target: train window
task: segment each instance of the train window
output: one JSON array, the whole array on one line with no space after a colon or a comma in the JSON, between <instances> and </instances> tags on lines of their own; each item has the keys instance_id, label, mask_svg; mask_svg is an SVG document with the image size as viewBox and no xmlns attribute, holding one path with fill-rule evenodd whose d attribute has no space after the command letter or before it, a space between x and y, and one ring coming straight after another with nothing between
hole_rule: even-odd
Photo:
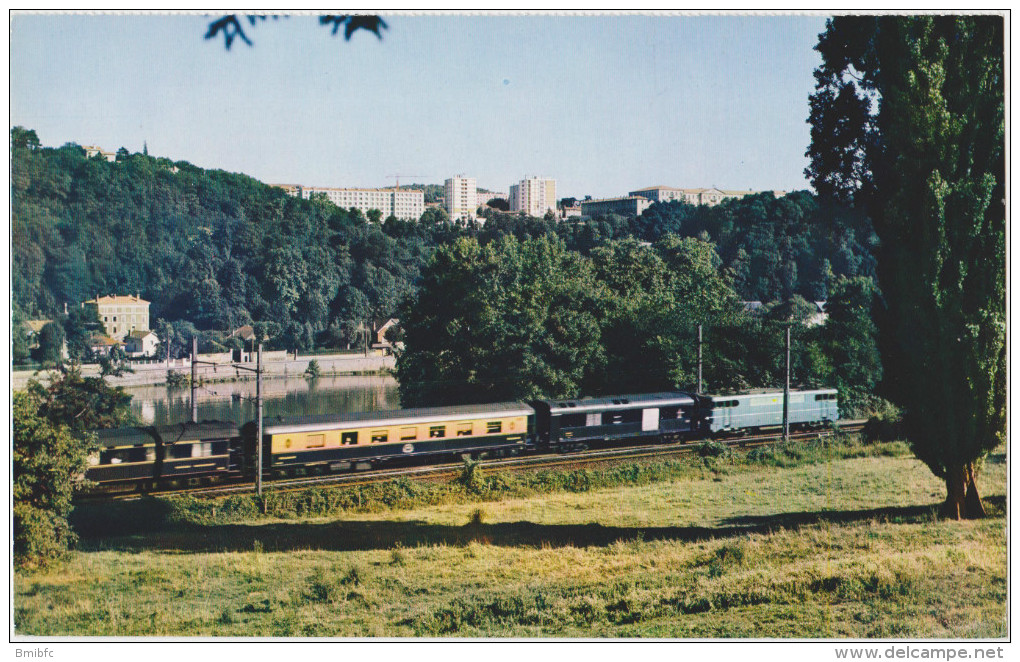
<instances>
[{"instance_id":1,"label":"train window","mask_svg":"<svg viewBox=\"0 0 1020 662\"><path fill-rule=\"evenodd\" d=\"M473 424L469 423L458 424L456 435L459 436L471 436L473 433Z\"/></svg>"},{"instance_id":2,"label":"train window","mask_svg":"<svg viewBox=\"0 0 1020 662\"><path fill-rule=\"evenodd\" d=\"M307 448L321 448L325 446L325 434L313 434L307 436L307 440L306 445Z\"/></svg>"},{"instance_id":3,"label":"train window","mask_svg":"<svg viewBox=\"0 0 1020 662\"><path fill-rule=\"evenodd\" d=\"M681 418L680 411L680 407L661 407L660 410L660 420L672 420L676 419Z\"/></svg>"},{"instance_id":4,"label":"train window","mask_svg":"<svg viewBox=\"0 0 1020 662\"><path fill-rule=\"evenodd\" d=\"M579 427L583 427L586 423L586 416L583 414L568 414L560 417L560 428Z\"/></svg>"},{"instance_id":5,"label":"train window","mask_svg":"<svg viewBox=\"0 0 1020 662\"><path fill-rule=\"evenodd\" d=\"M429 430L429 438L441 438L445 437L445 426L431 426Z\"/></svg>"},{"instance_id":6,"label":"train window","mask_svg":"<svg viewBox=\"0 0 1020 662\"><path fill-rule=\"evenodd\" d=\"M176 459L191 458L191 444L182 443L172 444L170 448L170 458Z\"/></svg>"},{"instance_id":7,"label":"train window","mask_svg":"<svg viewBox=\"0 0 1020 662\"><path fill-rule=\"evenodd\" d=\"M494 434L502 432L502 421L491 421L486 423L486 430L488 434Z\"/></svg>"},{"instance_id":8,"label":"train window","mask_svg":"<svg viewBox=\"0 0 1020 662\"><path fill-rule=\"evenodd\" d=\"M341 435L341 445L357 445L357 440L358 434L355 430L354 432L343 432Z\"/></svg>"},{"instance_id":9,"label":"train window","mask_svg":"<svg viewBox=\"0 0 1020 662\"><path fill-rule=\"evenodd\" d=\"M384 430L379 430L371 432L371 443L383 443L388 441L388 431Z\"/></svg>"},{"instance_id":10,"label":"train window","mask_svg":"<svg viewBox=\"0 0 1020 662\"><path fill-rule=\"evenodd\" d=\"M624 422L624 412L615 411L617 412L606 412L602 414L602 425L609 425L620 424Z\"/></svg>"},{"instance_id":11,"label":"train window","mask_svg":"<svg viewBox=\"0 0 1020 662\"><path fill-rule=\"evenodd\" d=\"M156 458L156 451L154 447L149 447L145 449L145 461L154 462Z\"/></svg>"},{"instance_id":12,"label":"train window","mask_svg":"<svg viewBox=\"0 0 1020 662\"><path fill-rule=\"evenodd\" d=\"M191 447L191 457L208 457L212 455L212 442L195 442Z\"/></svg>"},{"instance_id":13,"label":"train window","mask_svg":"<svg viewBox=\"0 0 1020 662\"><path fill-rule=\"evenodd\" d=\"M404 441L413 440L417 439L417 429L414 427L405 427L400 429L400 440Z\"/></svg>"}]
</instances>

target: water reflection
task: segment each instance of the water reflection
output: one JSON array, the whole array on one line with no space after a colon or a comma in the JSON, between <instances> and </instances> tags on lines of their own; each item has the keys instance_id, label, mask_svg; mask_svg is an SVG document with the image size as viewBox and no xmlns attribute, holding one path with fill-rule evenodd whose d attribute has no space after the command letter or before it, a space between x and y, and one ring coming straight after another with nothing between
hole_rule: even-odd
<instances>
[{"instance_id":1,"label":"water reflection","mask_svg":"<svg viewBox=\"0 0 1020 662\"><path fill-rule=\"evenodd\" d=\"M399 408L397 383L394 378L381 376L365 377L324 376L310 381L300 377L268 379L263 382L263 410L265 419L329 413L347 413ZM198 419L230 421L242 423L255 419L255 380L208 384L197 389ZM142 423L158 425L188 421L191 416L190 387L170 388L163 386L137 386L124 389L133 396L131 410Z\"/></svg>"}]
</instances>

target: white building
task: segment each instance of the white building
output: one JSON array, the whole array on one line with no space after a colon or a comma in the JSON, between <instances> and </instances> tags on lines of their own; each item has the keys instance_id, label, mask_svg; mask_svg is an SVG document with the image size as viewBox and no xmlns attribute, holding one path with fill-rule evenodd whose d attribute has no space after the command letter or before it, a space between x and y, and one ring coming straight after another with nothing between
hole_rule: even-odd
<instances>
[{"instance_id":1,"label":"white building","mask_svg":"<svg viewBox=\"0 0 1020 662\"><path fill-rule=\"evenodd\" d=\"M509 202L511 211L522 211L531 216L540 217L544 216L547 211L556 211L556 180L534 177L523 179L519 184L510 185Z\"/></svg>"},{"instance_id":2,"label":"white building","mask_svg":"<svg viewBox=\"0 0 1020 662\"><path fill-rule=\"evenodd\" d=\"M682 201L694 205L704 205L713 206L728 198L739 198L764 192L766 191L737 190L723 190L715 188L680 188L664 186L653 186L629 192L628 196L638 196L646 198L654 202ZM769 191L777 198L786 195L785 191Z\"/></svg>"},{"instance_id":3,"label":"white building","mask_svg":"<svg viewBox=\"0 0 1020 662\"><path fill-rule=\"evenodd\" d=\"M159 340L154 332L147 330L140 330L136 329L131 331L124 339L125 351L129 356L136 357L151 357L155 355L156 350Z\"/></svg>"},{"instance_id":4,"label":"white building","mask_svg":"<svg viewBox=\"0 0 1020 662\"><path fill-rule=\"evenodd\" d=\"M86 158L91 158L97 155L100 155L109 162L116 162L116 152L108 152L103 150L99 147L94 145L88 145L86 146L82 146L86 153Z\"/></svg>"},{"instance_id":5,"label":"white building","mask_svg":"<svg viewBox=\"0 0 1020 662\"><path fill-rule=\"evenodd\" d=\"M459 175L446 180L444 188L445 198L445 208L451 220L465 220L475 217L477 209L479 205L476 182L476 178Z\"/></svg>"},{"instance_id":6,"label":"white building","mask_svg":"<svg viewBox=\"0 0 1020 662\"><path fill-rule=\"evenodd\" d=\"M360 188L309 187L298 185L277 185L290 195L310 200L313 194L322 193L337 206L345 209L356 208L366 215L370 209L378 209L382 214L383 221L391 215L399 219L417 221L425 211L424 191L413 189L381 188L382 189Z\"/></svg>"}]
</instances>

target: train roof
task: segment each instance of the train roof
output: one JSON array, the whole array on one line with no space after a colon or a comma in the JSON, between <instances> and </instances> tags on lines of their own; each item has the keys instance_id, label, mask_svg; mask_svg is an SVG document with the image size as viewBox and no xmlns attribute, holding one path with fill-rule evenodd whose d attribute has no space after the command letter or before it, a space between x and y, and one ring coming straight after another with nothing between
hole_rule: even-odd
<instances>
[{"instance_id":1,"label":"train roof","mask_svg":"<svg viewBox=\"0 0 1020 662\"><path fill-rule=\"evenodd\" d=\"M748 392L732 394L705 394L703 397L711 399L723 399L742 398L751 396L774 395L783 395L784 389L762 389L753 389ZM807 395L818 394L838 393L836 388L827 388L807 389L790 389L790 394L803 394Z\"/></svg>"},{"instance_id":2,"label":"train roof","mask_svg":"<svg viewBox=\"0 0 1020 662\"><path fill-rule=\"evenodd\" d=\"M636 394L612 396L558 400L542 400L535 402L548 408L552 415L567 413L601 411L619 409L632 409L648 405L664 406L677 405L681 406L695 404L694 396L685 392L660 392L658 393Z\"/></svg>"},{"instance_id":3,"label":"train roof","mask_svg":"<svg viewBox=\"0 0 1020 662\"><path fill-rule=\"evenodd\" d=\"M382 426L462 420L499 416L529 416L534 414L534 410L525 402L504 402L499 403L420 408L339 414L330 414L288 418L276 423L264 422L263 434L284 434L288 432L306 432L324 430L359 428L366 424Z\"/></svg>"},{"instance_id":4,"label":"train roof","mask_svg":"<svg viewBox=\"0 0 1020 662\"><path fill-rule=\"evenodd\" d=\"M127 428L99 429L95 431L99 448L105 448L152 444L155 442L152 428L131 427Z\"/></svg>"},{"instance_id":5,"label":"train roof","mask_svg":"<svg viewBox=\"0 0 1020 662\"><path fill-rule=\"evenodd\" d=\"M197 440L230 438L239 436L239 427L235 423L219 421L204 421L196 423L188 422L176 424L159 426L154 429L165 443L173 443L183 440Z\"/></svg>"}]
</instances>

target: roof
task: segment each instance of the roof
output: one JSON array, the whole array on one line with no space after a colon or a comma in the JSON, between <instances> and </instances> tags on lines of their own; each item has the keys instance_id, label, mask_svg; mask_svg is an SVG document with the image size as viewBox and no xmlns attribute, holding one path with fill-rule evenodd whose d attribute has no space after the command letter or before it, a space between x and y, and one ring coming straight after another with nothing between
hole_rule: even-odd
<instances>
[{"instance_id":1,"label":"roof","mask_svg":"<svg viewBox=\"0 0 1020 662\"><path fill-rule=\"evenodd\" d=\"M325 430L359 428L367 424L381 427L473 419L500 416L528 416L533 414L534 410L524 402L506 402L500 403L452 406L446 407L422 408L296 417L282 420L277 424L264 424L264 434L284 434L290 432L307 432Z\"/></svg>"},{"instance_id":2,"label":"roof","mask_svg":"<svg viewBox=\"0 0 1020 662\"><path fill-rule=\"evenodd\" d=\"M48 324L52 322L52 320L27 320L22 324L26 327L31 330L32 333L38 333Z\"/></svg>"},{"instance_id":3,"label":"roof","mask_svg":"<svg viewBox=\"0 0 1020 662\"><path fill-rule=\"evenodd\" d=\"M579 201L581 205L605 202L627 201L631 200L645 202L650 202L648 199L641 196L628 195L627 196Z\"/></svg>"},{"instance_id":4,"label":"roof","mask_svg":"<svg viewBox=\"0 0 1020 662\"><path fill-rule=\"evenodd\" d=\"M113 346L120 345L121 343L106 335L95 334L89 338L89 346Z\"/></svg>"},{"instance_id":5,"label":"roof","mask_svg":"<svg viewBox=\"0 0 1020 662\"><path fill-rule=\"evenodd\" d=\"M96 430L97 443L100 448L104 448L150 444L154 443L153 428L130 427L132 428L124 428L104 429Z\"/></svg>"},{"instance_id":6,"label":"roof","mask_svg":"<svg viewBox=\"0 0 1020 662\"><path fill-rule=\"evenodd\" d=\"M717 394L713 395L706 394L704 397L711 399L726 399L741 398L759 396L767 396L782 395L784 391L780 388L762 388L758 389L752 389L748 392L744 393L725 395L721 395ZM819 388L815 389L791 389L789 394L794 395L806 394L807 395L827 393L837 393L837 389L833 388Z\"/></svg>"},{"instance_id":7,"label":"roof","mask_svg":"<svg viewBox=\"0 0 1020 662\"><path fill-rule=\"evenodd\" d=\"M683 392L658 392L660 393L637 394L561 400L542 400L537 402L547 407L553 415L565 413L575 413L621 409L633 409L652 404L656 406L685 405L694 404L694 399L691 394Z\"/></svg>"},{"instance_id":8,"label":"roof","mask_svg":"<svg viewBox=\"0 0 1020 662\"><path fill-rule=\"evenodd\" d=\"M109 295L105 296L101 296L85 302L86 303L99 304L136 304L140 303L149 304L150 302L133 295Z\"/></svg>"},{"instance_id":9,"label":"roof","mask_svg":"<svg viewBox=\"0 0 1020 662\"><path fill-rule=\"evenodd\" d=\"M255 339L255 334L252 325L244 325L236 329L229 334L229 337L237 337L246 340Z\"/></svg>"},{"instance_id":10,"label":"roof","mask_svg":"<svg viewBox=\"0 0 1020 662\"><path fill-rule=\"evenodd\" d=\"M136 329L131 331L126 337L136 339L143 339L150 335L155 335L153 331L149 330Z\"/></svg>"},{"instance_id":11,"label":"roof","mask_svg":"<svg viewBox=\"0 0 1020 662\"><path fill-rule=\"evenodd\" d=\"M187 422L178 424L157 426L155 430L164 443L171 444L180 441L188 441L223 438L230 438L239 436L239 428L235 423L219 421L203 421L198 423Z\"/></svg>"}]
</instances>

